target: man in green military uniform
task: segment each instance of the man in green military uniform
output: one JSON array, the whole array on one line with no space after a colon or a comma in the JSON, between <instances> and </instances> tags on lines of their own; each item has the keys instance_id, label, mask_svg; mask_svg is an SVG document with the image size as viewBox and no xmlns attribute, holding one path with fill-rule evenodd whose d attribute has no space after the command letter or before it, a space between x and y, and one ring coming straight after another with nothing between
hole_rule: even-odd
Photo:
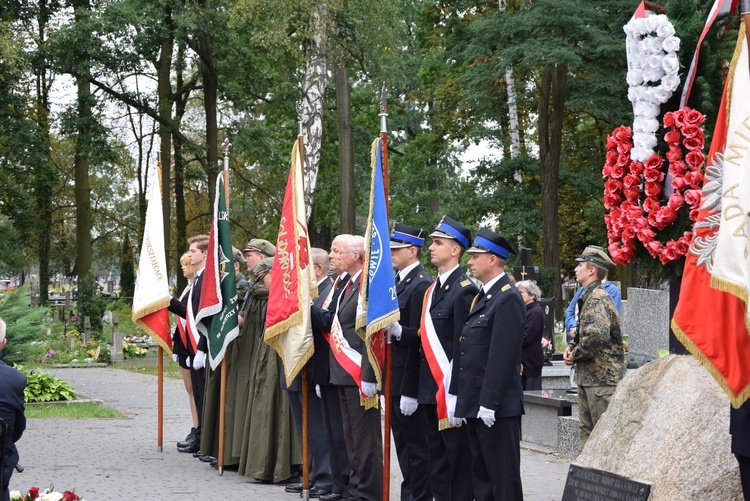
<instances>
[{"instance_id":1,"label":"man in green military uniform","mask_svg":"<svg viewBox=\"0 0 750 501\"><path fill-rule=\"evenodd\" d=\"M607 408L611 397L618 383L622 379L625 368L624 349L617 310L613 301L602 284L602 279L606 276L608 268L614 264L602 247L588 246L576 260L580 262L575 269L576 279L584 289L578 304L579 315L578 327L573 340L566 348L563 354L564 361L568 365L576 364L575 381L577 385L579 412L579 433L582 446L586 442L593 428Z\"/></svg>"},{"instance_id":2,"label":"man in green military uniform","mask_svg":"<svg viewBox=\"0 0 750 501\"><path fill-rule=\"evenodd\" d=\"M242 272L242 268L246 261L245 256L239 249L232 247L233 252L236 288L237 292L238 308L238 312L243 312L245 299L250 286L250 283L247 278Z\"/></svg>"}]
</instances>

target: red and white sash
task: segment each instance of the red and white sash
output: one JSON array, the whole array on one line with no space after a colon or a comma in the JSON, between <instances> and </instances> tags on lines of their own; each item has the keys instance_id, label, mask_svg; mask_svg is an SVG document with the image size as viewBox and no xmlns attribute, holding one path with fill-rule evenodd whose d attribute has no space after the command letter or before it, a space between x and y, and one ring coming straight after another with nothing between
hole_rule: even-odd
<instances>
[{"instance_id":1,"label":"red and white sash","mask_svg":"<svg viewBox=\"0 0 750 501\"><path fill-rule=\"evenodd\" d=\"M440 430L451 428L448 418L448 408L455 408L457 396L449 394L447 390L450 386L451 380L452 364L443 348L432 321L430 310L435 282L428 289L425 294L420 327L422 348L432 375L438 387L436 394L437 412Z\"/></svg>"}]
</instances>

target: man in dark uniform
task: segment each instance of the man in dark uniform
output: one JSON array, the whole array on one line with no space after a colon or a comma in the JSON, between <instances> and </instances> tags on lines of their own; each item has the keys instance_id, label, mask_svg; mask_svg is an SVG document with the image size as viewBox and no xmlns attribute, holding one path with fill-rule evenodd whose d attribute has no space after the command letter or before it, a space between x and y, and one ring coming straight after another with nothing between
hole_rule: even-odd
<instances>
[{"instance_id":1,"label":"man in dark uniform","mask_svg":"<svg viewBox=\"0 0 750 501\"><path fill-rule=\"evenodd\" d=\"M207 342L206 337L199 334L194 316L198 312L203 274L205 267L209 237L208 235L198 235L188 239L190 262L194 267L196 272L187 301L183 302L175 298L171 299L169 311L186 319L186 328L189 336L195 336L199 337L195 349L190 341L187 345L191 371L191 378L195 403L199 419L199 425L197 431L184 447L178 447L178 452L191 453L198 452L200 446L205 380L205 365L207 349Z\"/></svg>"},{"instance_id":2,"label":"man in dark uniform","mask_svg":"<svg viewBox=\"0 0 750 501\"><path fill-rule=\"evenodd\" d=\"M459 261L471 241L471 233L469 229L445 215L430 237L433 243L429 246L431 262L438 268L437 282L426 292L422 323L425 324L425 331L404 327L397 343L402 347L421 347L418 403L422 410L428 442L430 467L430 487L435 501L460 501L473 499L471 472L471 452L465 426L461 426L461 420L449 418L450 408L455 407L455 396L447 393L451 375L450 367L464 320L468 314L471 302L477 291L476 287L460 268Z\"/></svg>"},{"instance_id":3,"label":"man in dark uniform","mask_svg":"<svg viewBox=\"0 0 750 501\"><path fill-rule=\"evenodd\" d=\"M19 455L15 445L24 431L26 426L24 399L24 391L26 384L26 377L17 370L9 366L0 359L0 417L5 423L7 427L6 433L0 445L4 450L4 460L0 473L1 477L0 488L0 500L9 501L9 482L13 471L19 460ZM4 348L7 342L6 335L6 323L0 318L0 353Z\"/></svg>"},{"instance_id":4,"label":"man in dark uniform","mask_svg":"<svg viewBox=\"0 0 750 501\"><path fill-rule=\"evenodd\" d=\"M452 389L457 395L455 416L466 420L473 461L474 496L477 501L492 500L521 501L523 497L520 470L520 422L523 411L523 394L519 375L524 328L525 306L522 297L505 272L505 264L509 255L515 252L508 242L499 234L483 228L478 231L472 247L468 251L472 256L469 262L472 274L484 284L472 305L471 312L465 321L459 342L459 350L454 359Z\"/></svg>"},{"instance_id":5,"label":"man in dark uniform","mask_svg":"<svg viewBox=\"0 0 750 501\"><path fill-rule=\"evenodd\" d=\"M419 374L419 348L406 348L396 345L392 352L392 377L391 428L403 479L401 487L401 500L431 500L432 496L429 484L429 460L426 434L424 425L423 410L418 404ZM392 264L397 273L395 281L400 313L400 320L395 329L409 328L415 332L419 329L425 292L432 283L432 278L423 268L419 262L419 254L424 244L425 232L421 229L396 223L390 239L391 258Z\"/></svg>"}]
</instances>

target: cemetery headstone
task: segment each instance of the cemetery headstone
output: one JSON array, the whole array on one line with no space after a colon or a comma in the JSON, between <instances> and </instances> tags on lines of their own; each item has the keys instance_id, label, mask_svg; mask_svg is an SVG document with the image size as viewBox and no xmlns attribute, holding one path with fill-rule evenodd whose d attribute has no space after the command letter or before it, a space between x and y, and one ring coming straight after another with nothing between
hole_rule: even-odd
<instances>
[{"instance_id":1,"label":"cemetery headstone","mask_svg":"<svg viewBox=\"0 0 750 501\"><path fill-rule=\"evenodd\" d=\"M86 316L84 318L84 333L83 340L84 344L88 344L88 343L90 339L90 330L91 328L90 317Z\"/></svg>"},{"instance_id":2,"label":"cemetery headstone","mask_svg":"<svg viewBox=\"0 0 750 501\"><path fill-rule=\"evenodd\" d=\"M112 312L112 318L113 334L112 332L113 347L111 355L112 361L119 361L124 360L123 347L123 343L122 334L119 330L119 316L117 312Z\"/></svg>"}]
</instances>

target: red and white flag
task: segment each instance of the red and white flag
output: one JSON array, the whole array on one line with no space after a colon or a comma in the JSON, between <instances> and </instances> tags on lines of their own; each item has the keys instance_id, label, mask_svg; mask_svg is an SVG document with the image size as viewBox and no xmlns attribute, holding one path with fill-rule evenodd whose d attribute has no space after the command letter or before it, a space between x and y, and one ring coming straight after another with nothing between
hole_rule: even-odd
<instances>
[{"instance_id":1,"label":"red and white flag","mask_svg":"<svg viewBox=\"0 0 750 501\"><path fill-rule=\"evenodd\" d=\"M310 316L310 307L311 299L317 296L317 285L313 270L310 264L310 246L307 228L303 183L303 164L296 140L291 155L291 165L284 199L274 262L271 271L272 275L266 317L265 342L277 352L282 360L287 385L291 385L294 378L313 354L313 339Z\"/></svg>"},{"instance_id":2,"label":"red and white flag","mask_svg":"<svg viewBox=\"0 0 750 501\"><path fill-rule=\"evenodd\" d=\"M748 65L748 50L743 22L725 87L708 160L701 208L694 229L695 236L686 260L679 300L672 322L672 327L679 339L713 376L728 395L733 406L738 407L750 397L750 311L747 304L750 291L750 128L750 71Z\"/></svg>"},{"instance_id":3,"label":"red and white flag","mask_svg":"<svg viewBox=\"0 0 750 501\"><path fill-rule=\"evenodd\" d=\"M161 163L154 171L149 196L143 238L133 300L132 313L132 319L135 324L146 332L163 348L171 355L171 341L168 308L171 296L169 291L165 252L163 215L161 192Z\"/></svg>"}]
</instances>

